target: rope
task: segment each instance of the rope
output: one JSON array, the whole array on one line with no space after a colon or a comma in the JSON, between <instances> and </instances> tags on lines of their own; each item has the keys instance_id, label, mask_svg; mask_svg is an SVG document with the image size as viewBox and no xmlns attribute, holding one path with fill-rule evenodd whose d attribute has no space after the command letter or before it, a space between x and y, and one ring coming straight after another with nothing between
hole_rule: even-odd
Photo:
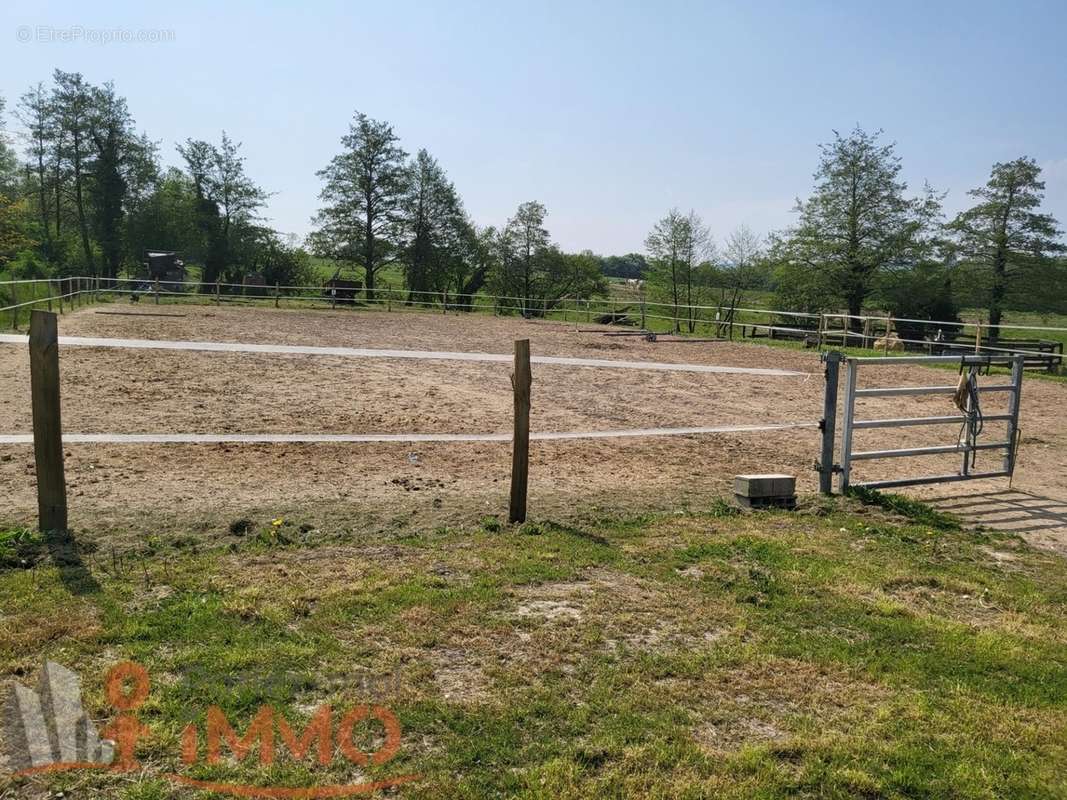
<instances>
[{"instance_id":1,"label":"rope","mask_svg":"<svg viewBox=\"0 0 1067 800\"><path fill-rule=\"evenodd\" d=\"M978 438L984 429L984 416L981 409L980 394L977 378L978 370L971 366L965 375L963 371L965 365L961 364L960 369L960 379L953 399L955 404L964 416L964 420L957 438L957 446L962 446L965 440L968 446L972 446L977 443ZM970 453L971 467L975 468L977 451L972 447Z\"/></svg>"},{"instance_id":2,"label":"rope","mask_svg":"<svg viewBox=\"0 0 1067 800\"><path fill-rule=\"evenodd\" d=\"M80 337L59 336L59 345L72 346L200 351L212 352L334 356L347 357L472 361L512 363L513 356L504 354L339 347L303 346L190 341L143 340L112 338ZM720 366L694 364L541 356L533 356L530 362L547 365L725 374L739 374L778 377L802 377L809 374L790 370ZM27 345L28 337L22 335L0 334L0 343Z\"/></svg>"},{"instance_id":3,"label":"rope","mask_svg":"<svg viewBox=\"0 0 1067 800\"><path fill-rule=\"evenodd\" d=\"M231 444L338 443L397 443L470 442L511 442L511 433L424 433L384 434L249 434L145 433L135 434L98 433L94 434L63 434L63 444ZM743 433L818 427L819 422L797 422L756 425L633 429L596 431L575 431L530 433L531 440L543 441ZM33 444L33 434L0 434L0 444Z\"/></svg>"}]
</instances>

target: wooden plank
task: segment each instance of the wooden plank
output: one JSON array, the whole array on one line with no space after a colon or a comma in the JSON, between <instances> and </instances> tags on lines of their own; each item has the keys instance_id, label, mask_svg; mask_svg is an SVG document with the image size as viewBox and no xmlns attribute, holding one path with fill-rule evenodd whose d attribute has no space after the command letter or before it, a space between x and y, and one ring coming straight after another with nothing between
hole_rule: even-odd
<instances>
[{"instance_id":1,"label":"wooden plank","mask_svg":"<svg viewBox=\"0 0 1067 800\"><path fill-rule=\"evenodd\" d=\"M31 314L29 339L31 378L31 392L35 457L38 492L39 526L42 531L67 531L67 506L60 410L59 364L57 320L55 314L34 310Z\"/></svg>"},{"instance_id":2,"label":"wooden plank","mask_svg":"<svg viewBox=\"0 0 1067 800\"><path fill-rule=\"evenodd\" d=\"M526 518L529 456L530 413L532 377L530 365L530 344L528 339L514 341L514 371L512 377L514 396L514 412L513 451L509 519L511 523L524 522Z\"/></svg>"}]
</instances>

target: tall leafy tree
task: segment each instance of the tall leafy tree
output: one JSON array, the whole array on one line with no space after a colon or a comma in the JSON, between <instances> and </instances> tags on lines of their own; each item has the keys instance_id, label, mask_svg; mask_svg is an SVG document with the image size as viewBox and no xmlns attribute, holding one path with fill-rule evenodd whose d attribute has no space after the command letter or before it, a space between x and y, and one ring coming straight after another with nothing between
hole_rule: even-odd
<instances>
[{"instance_id":1,"label":"tall leafy tree","mask_svg":"<svg viewBox=\"0 0 1067 800\"><path fill-rule=\"evenodd\" d=\"M977 204L957 216L952 225L959 238L961 258L978 269L988 288L988 309L992 337L998 336L1006 301L1013 289L1024 283L1027 276L1049 266L1050 256L1064 250L1057 221L1049 214L1040 212L1045 185L1040 179L1040 169L1033 158L1022 157L1011 162L994 164L987 185L969 191L969 195L977 199Z\"/></svg>"},{"instance_id":2,"label":"tall leafy tree","mask_svg":"<svg viewBox=\"0 0 1067 800\"><path fill-rule=\"evenodd\" d=\"M57 171L65 167L70 177L72 195L74 199L77 224L85 265L91 275L97 274L93 249L90 240L90 228L87 183L92 171L94 154L91 133L93 98L92 88L86 83L80 73L68 73L57 69L54 74L55 85L52 100L59 129L55 138L57 145ZM57 180L57 192L60 184Z\"/></svg>"},{"instance_id":3,"label":"tall leafy tree","mask_svg":"<svg viewBox=\"0 0 1067 800\"><path fill-rule=\"evenodd\" d=\"M19 120L27 132L28 138L26 153L35 200L34 204L43 240L46 258L53 261L56 256L53 245L52 228L52 206L56 199L55 188L51 185L55 175L52 160L55 154L52 141L56 134L54 123L54 108L49 94L40 82L21 96L17 113ZM57 227L56 236L60 233Z\"/></svg>"},{"instance_id":4,"label":"tall leafy tree","mask_svg":"<svg viewBox=\"0 0 1067 800\"><path fill-rule=\"evenodd\" d=\"M548 259L552 257L552 245L545 223L547 211L544 205L536 201L521 203L514 216L508 220L499 241L503 282L502 293L529 299L535 298L538 293L538 273L542 271Z\"/></svg>"},{"instance_id":5,"label":"tall leafy tree","mask_svg":"<svg viewBox=\"0 0 1067 800\"><path fill-rule=\"evenodd\" d=\"M900 178L901 163L893 145L880 143L881 131L869 134L858 127L847 136L834 132L834 141L820 146L821 156L814 191L808 200L796 204L799 222L787 235L783 256L791 267L792 278L804 281L804 270L816 273L817 282L833 293L826 299L843 301L851 315L861 315L865 301L873 293L878 272L903 256L911 246L911 239L916 229L915 202L905 197L907 186Z\"/></svg>"},{"instance_id":6,"label":"tall leafy tree","mask_svg":"<svg viewBox=\"0 0 1067 800\"><path fill-rule=\"evenodd\" d=\"M14 150L9 144L5 131L4 114L7 100L0 95L0 191L10 196L15 195L15 188L17 168L17 160Z\"/></svg>"},{"instance_id":7,"label":"tall leafy tree","mask_svg":"<svg viewBox=\"0 0 1067 800\"><path fill-rule=\"evenodd\" d=\"M399 209L401 256L410 300L425 301L427 297L418 293L433 292L462 291L466 269L466 258L470 250L473 233L455 188L438 163L426 150L422 148L409 166L405 192Z\"/></svg>"},{"instance_id":8,"label":"tall leafy tree","mask_svg":"<svg viewBox=\"0 0 1067 800\"><path fill-rule=\"evenodd\" d=\"M193 186L195 226L199 233L199 254L203 260L202 291L208 291L210 285L221 278L224 271L233 282L240 282L249 263L248 255L256 249L249 244L257 239L256 224L259 214L269 195L246 174L239 143L234 143L223 131L219 147L202 140L188 140L177 148L184 160Z\"/></svg>"},{"instance_id":9,"label":"tall leafy tree","mask_svg":"<svg viewBox=\"0 0 1067 800\"><path fill-rule=\"evenodd\" d=\"M544 205L534 200L521 204L491 245L492 251L490 281L493 290L496 294L512 299L503 301L502 305L522 308L528 316L538 316L559 306L566 297L599 295L604 292L605 286L598 259L590 252L578 254L565 254L552 241L545 224L547 211Z\"/></svg>"},{"instance_id":10,"label":"tall leafy tree","mask_svg":"<svg viewBox=\"0 0 1067 800\"><path fill-rule=\"evenodd\" d=\"M710 233L699 216L694 211L684 214L673 208L668 214L656 223L645 242L650 264L649 285L657 296L664 295L669 299L673 310L673 328L680 331L683 311L687 329L692 333L695 329L697 316L693 306L698 304L703 289L709 285L708 276L703 274L702 267L713 251Z\"/></svg>"},{"instance_id":11,"label":"tall leafy tree","mask_svg":"<svg viewBox=\"0 0 1067 800\"><path fill-rule=\"evenodd\" d=\"M399 212L405 193L407 173L405 165L406 154L401 148L390 124L357 112L347 134L342 139L342 149L318 175L325 183L320 195L323 206L314 219L319 228L312 238L315 249L321 254L346 262L361 264L365 270L367 298L373 299L377 272L395 253Z\"/></svg>"},{"instance_id":12,"label":"tall leafy tree","mask_svg":"<svg viewBox=\"0 0 1067 800\"><path fill-rule=\"evenodd\" d=\"M136 142L132 129L132 121L125 99L116 95L113 85L109 83L100 88L92 88L92 105L89 132L96 151L92 167L92 193L94 197L96 231L103 261L105 278L118 277L124 251L123 242L124 217L128 186L125 173L131 158L131 150Z\"/></svg>"}]
</instances>

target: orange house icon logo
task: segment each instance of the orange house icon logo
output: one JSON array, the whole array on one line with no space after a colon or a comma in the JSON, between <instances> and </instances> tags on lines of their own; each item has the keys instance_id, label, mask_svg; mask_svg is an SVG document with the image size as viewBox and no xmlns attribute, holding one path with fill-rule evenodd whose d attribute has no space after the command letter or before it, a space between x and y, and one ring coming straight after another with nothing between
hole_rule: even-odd
<instances>
[{"instance_id":1,"label":"orange house icon logo","mask_svg":"<svg viewBox=\"0 0 1067 800\"><path fill-rule=\"evenodd\" d=\"M145 668L134 662L123 662L109 670L106 681L107 701L119 714L97 734L83 707L79 676L54 662L45 662L37 692L16 684L3 709L4 756L16 776L85 769L127 772L141 769L136 757L137 741L150 732L135 713L149 696L151 682ZM401 746L401 726L394 712L381 705L360 705L336 712L329 704L318 707L302 731L294 728L282 713L268 704L260 708L243 734L236 731L221 708L211 705L204 714L203 724L191 723L182 732L180 759L185 767L220 764L226 754L240 763L257 751L260 765L270 766L284 749L297 762L312 760L325 768L337 755L360 767L383 765L396 756ZM372 782L306 787L258 786L196 779L180 773L165 773L163 777L178 785L242 797L287 798L329 798L355 796L416 781L418 775L404 775ZM368 726L378 726L384 731L384 742L374 752L364 752L355 743L356 734Z\"/></svg>"}]
</instances>

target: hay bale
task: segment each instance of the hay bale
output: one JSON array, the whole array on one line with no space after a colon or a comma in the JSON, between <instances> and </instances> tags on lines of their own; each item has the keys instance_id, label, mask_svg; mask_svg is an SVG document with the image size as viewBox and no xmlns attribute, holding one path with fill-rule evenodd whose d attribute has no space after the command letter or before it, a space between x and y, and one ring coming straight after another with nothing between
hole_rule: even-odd
<instances>
[{"instance_id":1,"label":"hay bale","mask_svg":"<svg viewBox=\"0 0 1067 800\"><path fill-rule=\"evenodd\" d=\"M891 334L878 339L874 343L874 349L880 350L904 351L904 343L897 334Z\"/></svg>"}]
</instances>

